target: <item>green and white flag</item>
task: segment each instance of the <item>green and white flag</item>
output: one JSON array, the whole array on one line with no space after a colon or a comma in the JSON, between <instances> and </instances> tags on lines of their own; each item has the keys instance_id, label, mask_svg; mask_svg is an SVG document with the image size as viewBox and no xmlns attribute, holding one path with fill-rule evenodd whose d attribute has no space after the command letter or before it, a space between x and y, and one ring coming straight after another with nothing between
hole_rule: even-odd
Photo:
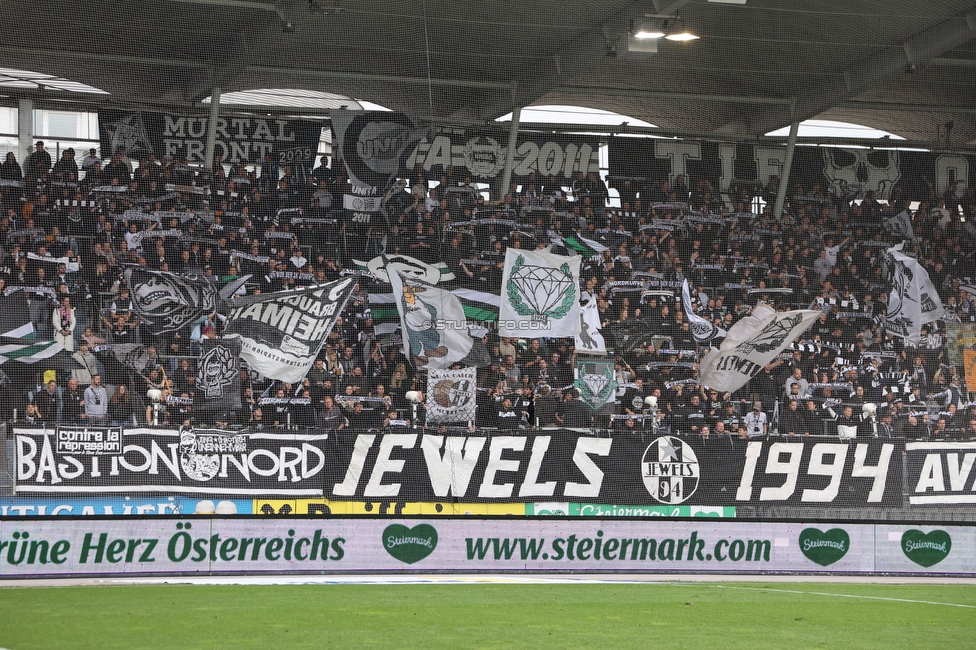
<instances>
[{"instance_id":1,"label":"green and white flag","mask_svg":"<svg viewBox=\"0 0 976 650\"><path fill-rule=\"evenodd\" d=\"M456 277L444 261L440 261L434 264L429 264L418 259L407 255L394 254L392 255L379 255L368 261L353 260L358 271L371 274L376 280L386 283L390 282L387 267L393 265L399 275L404 281L415 280L430 284L453 281Z\"/></svg>"},{"instance_id":2,"label":"green and white flag","mask_svg":"<svg viewBox=\"0 0 976 650\"><path fill-rule=\"evenodd\" d=\"M31 364L51 358L64 349L62 345L52 340L34 340L25 338L21 339L1 338L0 343L0 365L12 359L25 364Z\"/></svg>"},{"instance_id":3,"label":"green and white flag","mask_svg":"<svg viewBox=\"0 0 976 650\"><path fill-rule=\"evenodd\" d=\"M501 291L498 330L500 336L514 336L523 338L568 337L580 334L579 277L581 256L565 257L539 251L532 251L509 248L506 252L505 264Z\"/></svg>"},{"instance_id":4,"label":"green and white flag","mask_svg":"<svg viewBox=\"0 0 976 650\"><path fill-rule=\"evenodd\" d=\"M588 258L600 254L608 249L608 247L595 240L589 239L579 234L572 234L564 240L566 246L573 249L583 256Z\"/></svg>"},{"instance_id":5,"label":"green and white flag","mask_svg":"<svg viewBox=\"0 0 976 650\"><path fill-rule=\"evenodd\" d=\"M467 288L458 288L451 292L461 303L465 317L469 323L491 323L497 321L500 299L498 295ZM378 334L390 334L398 328L400 319L396 304L397 302L392 290L380 293L371 291L368 296L368 302L373 323L374 332Z\"/></svg>"},{"instance_id":6,"label":"green and white flag","mask_svg":"<svg viewBox=\"0 0 976 650\"><path fill-rule=\"evenodd\" d=\"M613 400L616 389L615 361L606 359L593 359L577 357L575 368L575 378L574 387L579 391L581 400L595 411L600 409Z\"/></svg>"}]
</instances>

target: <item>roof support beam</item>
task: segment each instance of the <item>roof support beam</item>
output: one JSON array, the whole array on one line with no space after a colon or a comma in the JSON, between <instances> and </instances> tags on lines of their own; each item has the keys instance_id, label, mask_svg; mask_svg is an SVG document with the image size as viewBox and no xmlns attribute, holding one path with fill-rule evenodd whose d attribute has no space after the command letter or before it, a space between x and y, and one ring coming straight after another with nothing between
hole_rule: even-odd
<instances>
[{"instance_id":1,"label":"roof support beam","mask_svg":"<svg viewBox=\"0 0 976 650\"><path fill-rule=\"evenodd\" d=\"M830 81L815 86L798 95L795 117L787 110L772 116L762 116L750 123L750 132L757 135L772 131L796 120L802 121L823 112L840 101L855 96L886 78L904 71L907 65L924 63L976 37L976 7L972 7L965 15L942 22L919 33L902 43L885 48L850 67L842 72L843 84Z\"/></svg>"},{"instance_id":2,"label":"roof support beam","mask_svg":"<svg viewBox=\"0 0 976 650\"><path fill-rule=\"evenodd\" d=\"M976 115L976 107L950 106L944 106L928 104L910 104L890 102L878 102L858 101L854 100L836 103L830 108L856 110L934 113Z\"/></svg>"},{"instance_id":3,"label":"roof support beam","mask_svg":"<svg viewBox=\"0 0 976 650\"><path fill-rule=\"evenodd\" d=\"M322 70L281 68L269 66L247 65L247 71L274 75L301 76L358 81L368 81L399 84L421 85L425 86L429 83L435 86L457 87L464 88L478 88L498 90L507 90L511 88L511 83L471 81L460 79L452 79L434 78L429 80L425 77L419 77Z\"/></svg>"},{"instance_id":4,"label":"roof support beam","mask_svg":"<svg viewBox=\"0 0 976 650\"><path fill-rule=\"evenodd\" d=\"M752 96L720 95L655 91L647 91L631 89L565 84L552 90L566 94L575 93L587 96L594 95L656 99L698 101L728 103L737 103L791 106L791 99L783 98Z\"/></svg>"},{"instance_id":5,"label":"roof support beam","mask_svg":"<svg viewBox=\"0 0 976 650\"><path fill-rule=\"evenodd\" d=\"M579 34L550 56L559 64L534 66L528 70L520 77L515 105L528 106L558 85L561 79L574 76L599 61L605 60L608 50L608 44L612 44L629 29L631 21L643 15L644 2L632 3L596 26ZM508 96L490 97L477 109L475 114L456 114L451 117L493 119L512 110ZM664 10L673 14L691 0L677 0Z\"/></svg>"}]
</instances>

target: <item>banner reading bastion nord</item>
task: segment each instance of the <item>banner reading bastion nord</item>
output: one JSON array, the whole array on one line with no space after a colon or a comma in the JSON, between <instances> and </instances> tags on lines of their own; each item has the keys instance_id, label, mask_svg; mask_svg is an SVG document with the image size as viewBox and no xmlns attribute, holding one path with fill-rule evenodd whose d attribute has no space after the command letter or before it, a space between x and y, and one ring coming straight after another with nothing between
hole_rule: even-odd
<instances>
[{"instance_id":1,"label":"banner reading bastion nord","mask_svg":"<svg viewBox=\"0 0 976 650\"><path fill-rule=\"evenodd\" d=\"M303 432L194 430L136 428L123 430L119 444L106 445L99 441L100 430L90 429L84 441L77 430L14 428L11 432L16 496L165 494L258 499L325 499L338 502L564 503L568 504L612 504L667 506L713 506L772 505L839 507L902 506L902 441L838 442L834 440L758 441L729 438L704 440L662 435L597 437L568 430L554 430L532 436L445 435L406 428L385 433L307 430Z\"/></svg>"}]
</instances>

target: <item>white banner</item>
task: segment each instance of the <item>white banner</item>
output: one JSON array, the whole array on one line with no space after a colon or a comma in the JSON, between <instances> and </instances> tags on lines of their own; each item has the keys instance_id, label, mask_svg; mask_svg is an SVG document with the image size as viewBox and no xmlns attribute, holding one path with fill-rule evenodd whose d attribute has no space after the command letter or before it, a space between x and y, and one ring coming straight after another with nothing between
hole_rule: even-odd
<instances>
[{"instance_id":1,"label":"white banner","mask_svg":"<svg viewBox=\"0 0 976 650\"><path fill-rule=\"evenodd\" d=\"M913 241L915 237L909 212L906 210L890 218L885 221L884 228L891 233L902 236Z\"/></svg>"},{"instance_id":2,"label":"white banner","mask_svg":"<svg viewBox=\"0 0 976 650\"><path fill-rule=\"evenodd\" d=\"M474 344L468 333L467 323L463 308L458 298L449 291L417 282L404 282L393 265L389 265L387 269L403 332L403 352L418 368L435 369L444 369L466 357Z\"/></svg>"},{"instance_id":3,"label":"white banner","mask_svg":"<svg viewBox=\"0 0 976 650\"><path fill-rule=\"evenodd\" d=\"M916 339L920 336L922 325L941 318L945 313L941 300L924 267L914 258L902 252L904 243L900 243L885 252L886 273L892 285L885 324L886 331L901 338Z\"/></svg>"},{"instance_id":4,"label":"white banner","mask_svg":"<svg viewBox=\"0 0 976 650\"><path fill-rule=\"evenodd\" d=\"M705 343L717 337L723 337L727 334L725 330L714 326L711 322L695 313L693 309L688 280L686 278L683 282L682 297L686 315L690 323L690 328L695 340L701 343Z\"/></svg>"},{"instance_id":5,"label":"white banner","mask_svg":"<svg viewBox=\"0 0 976 650\"><path fill-rule=\"evenodd\" d=\"M580 314L580 333L576 337L575 348L578 353L598 355L603 355L607 353L606 344L601 331L601 323L596 298L592 296L587 304L581 307Z\"/></svg>"},{"instance_id":6,"label":"white banner","mask_svg":"<svg viewBox=\"0 0 976 650\"><path fill-rule=\"evenodd\" d=\"M229 301L230 307L223 338L241 341L241 357L252 368L266 377L292 383L301 381L310 368L349 298L357 282L356 276L349 276L331 283L302 289L241 298Z\"/></svg>"},{"instance_id":7,"label":"white banner","mask_svg":"<svg viewBox=\"0 0 976 650\"><path fill-rule=\"evenodd\" d=\"M344 209L359 212L379 212L382 201L382 197L378 196L364 196L345 194L343 196L343 205Z\"/></svg>"},{"instance_id":8,"label":"white banner","mask_svg":"<svg viewBox=\"0 0 976 650\"><path fill-rule=\"evenodd\" d=\"M578 336L581 332L579 297L579 274L582 258L560 256L540 251L531 251L508 248L506 252L499 317L499 335L530 338Z\"/></svg>"},{"instance_id":9,"label":"white banner","mask_svg":"<svg viewBox=\"0 0 976 650\"><path fill-rule=\"evenodd\" d=\"M765 366L814 323L821 313L815 310L798 310L770 314L759 320L755 314L745 319L731 328L725 341L719 350L712 350L702 361L700 367L700 379L704 385L722 391L734 391L742 387ZM762 315L767 311L756 309Z\"/></svg>"},{"instance_id":10,"label":"white banner","mask_svg":"<svg viewBox=\"0 0 976 650\"><path fill-rule=\"evenodd\" d=\"M426 419L427 423L471 422L475 419L476 405L477 368L465 368L460 370L429 369L428 374L427 388Z\"/></svg>"}]
</instances>

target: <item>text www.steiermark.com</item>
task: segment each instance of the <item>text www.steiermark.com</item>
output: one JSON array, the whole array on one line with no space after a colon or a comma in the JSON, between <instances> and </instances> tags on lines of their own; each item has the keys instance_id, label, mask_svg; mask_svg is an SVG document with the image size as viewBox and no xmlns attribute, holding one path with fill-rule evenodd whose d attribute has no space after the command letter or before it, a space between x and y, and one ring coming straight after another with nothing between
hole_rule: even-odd
<instances>
[{"instance_id":1,"label":"text www.steiermark.com","mask_svg":"<svg viewBox=\"0 0 976 650\"><path fill-rule=\"evenodd\" d=\"M676 539L624 538L604 537L603 531L598 531L595 537L580 537L574 534L567 537L555 538L548 542L543 538L466 538L467 560L494 560L559 561L566 562L600 560L633 561L742 562L770 561L771 540L721 539L711 545L699 538L696 530L687 538Z\"/></svg>"}]
</instances>

